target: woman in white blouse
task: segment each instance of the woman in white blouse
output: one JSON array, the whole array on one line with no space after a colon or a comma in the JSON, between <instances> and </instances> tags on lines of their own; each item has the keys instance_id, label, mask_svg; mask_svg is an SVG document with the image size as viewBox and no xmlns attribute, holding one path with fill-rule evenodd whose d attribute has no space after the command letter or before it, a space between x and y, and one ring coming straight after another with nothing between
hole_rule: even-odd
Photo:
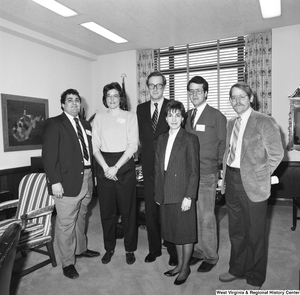
<instances>
[{"instance_id":1,"label":"woman in white blouse","mask_svg":"<svg viewBox=\"0 0 300 295\"><path fill-rule=\"evenodd\" d=\"M118 219L117 207L118 208L122 219L122 224L124 236L124 243L126 254L126 262L132 265L135 261L134 251L137 247L136 206L136 184L135 165L133 157L138 147L138 126L136 114L125 110L126 99L120 86L117 82L113 82L103 87L103 104L108 108L107 111L97 113L93 122L92 135L93 150L97 165L97 189L100 205L101 220L103 229L104 245L106 252L102 259L102 263L106 264L109 263L113 255L116 244L116 230Z\"/></svg>"},{"instance_id":2,"label":"woman in white blouse","mask_svg":"<svg viewBox=\"0 0 300 295\"><path fill-rule=\"evenodd\" d=\"M197 240L196 217L196 209L195 204L199 179L199 142L197 136L184 130L182 127L185 116L185 110L183 105L180 101L171 100L167 105L165 113L166 120L170 128L169 132L161 135L158 139L155 161L155 201L160 205L161 225L161 235L164 240L175 244L178 258L178 264L175 268L163 273L167 276L171 277L178 275L173 284L180 285L186 281L190 273L190 268L189 263L193 249L193 245Z\"/></svg>"}]
</instances>

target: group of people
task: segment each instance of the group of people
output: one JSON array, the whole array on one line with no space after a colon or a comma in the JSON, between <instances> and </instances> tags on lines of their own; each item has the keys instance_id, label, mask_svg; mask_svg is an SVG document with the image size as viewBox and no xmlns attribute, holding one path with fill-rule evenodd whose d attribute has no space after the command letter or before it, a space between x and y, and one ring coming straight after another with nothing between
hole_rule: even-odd
<instances>
[{"instance_id":1,"label":"group of people","mask_svg":"<svg viewBox=\"0 0 300 295\"><path fill-rule=\"evenodd\" d=\"M137 247L136 204L136 178L134 156L140 144L142 170L144 181L145 213L149 252L145 258L146 263L154 262L162 253L162 244L166 247L170 256L169 265L175 267L163 273L169 277L177 276L173 284L178 285L185 283L191 271L190 266L201 262L197 272L209 272L218 262L218 243L215 210L216 187L219 179L223 178L222 191L225 195L228 215L231 250L228 272L220 275L220 281L227 282L245 278L250 288L258 288L265 282L267 259L267 235L266 230L267 200L270 195L271 176L283 157L283 149L278 125L273 118L252 109L253 92L246 83L236 83L230 89L229 100L237 116L227 122L225 116L207 103L209 85L203 77L195 76L187 83L187 93L194 107L187 112L180 101L166 99L163 95L167 79L159 72L151 72L146 81L151 100L138 105L136 114L126 110L124 93L117 82L110 83L103 88L103 103L108 111L96 113L92 125L79 117L81 98L76 90L68 89L61 96L62 115L46 120L43 132L43 145L42 156L50 194L53 196L57 210L56 231L59 252L65 277L76 279L79 275L75 267L76 258L100 256L99 252L88 249L85 227L85 219L94 181L96 177L105 251L101 263L106 264L111 261L116 245L116 228L121 214L124 239L125 255L127 264L133 264L136 259L134 253ZM92 169L95 162L97 169Z\"/></svg>"}]
</instances>

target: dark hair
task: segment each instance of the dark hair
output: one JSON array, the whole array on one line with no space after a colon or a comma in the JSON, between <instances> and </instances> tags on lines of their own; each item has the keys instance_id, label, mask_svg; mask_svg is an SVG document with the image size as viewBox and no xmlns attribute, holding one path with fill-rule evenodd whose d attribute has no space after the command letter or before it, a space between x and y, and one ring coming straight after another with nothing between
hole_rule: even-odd
<instances>
[{"instance_id":1,"label":"dark hair","mask_svg":"<svg viewBox=\"0 0 300 295\"><path fill-rule=\"evenodd\" d=\"M65 104L66 99L67 95L71 94L76 95L77 95L80 101L81 104L81 98L78 91L75 89L68 89L62 93L61 96L60 102L61 104ZM63 107L61 105L61 109L64 111Z\"/></svg>"},{"instance_id":2,"label":"dark hair","mask_svg":"<svg viewBox=\"0 0 300 295\"><path fill-rule=\"evenodd\" d=\"M207 92L208 94L209 87L208 83L203 77L199 76L195 76L191 79L190 79L187 85L187 91L189 91L189 87L191 83L199 84L203 84L203 88L204 92Z\"/></svg>"},{"instance_id":3,"label":"dark hair","mask_svg":"<svg viewBox=\"0 0 300 295\"><path fill-rule=\"evenodd\" d=\"M118 91L120 98L120 108L123 110L127 110L127 101L123 91L119 83L117 82L112 82L104 86L103 91L103 103L106 108L108 108L107 102L106 99L108 91L114 89Z\"/></svg>"},{"instance_id":4,"label":"dark hair","mask_svg":"<svg viewBox=\"0 0 300 295\"><path fill-rule=\"evenodd\" d=\"M149 79L152 77L157 77L155 76L159 77L162 77L164 87L166 84L166 80L165 76L158 71L153 71L155 72L150 73L148 77L147 76L146 85L149 86Z\"/></svg>"},{"instance_id":5,"label":"dark hair","mask_svg":"<svg viewBox=\"0 0 300 295\"><path fill-rule=\"evenodd\" d=\"M182 102L175 100L172 99L167 103L165 111L165 116L167 119L168 114L173 111L179 111L184 120L182 121L181 126L183 127L185 125L186 115L185 109L183 104L182 103Z\"/></svg>"},{"instance_id":6,"label":"dark hair","mask_svg":"<svg viewBox=\"0 0 300 295\"><path fill-rule=\"evenodd\" d=\"M231 86L229 93L229 97L231 97L232 93L232 89L234 88L238 88L242 90L246 93L249 98L249 99L253 96L253 92L249 85L243 82L238 82Z\"/></svg>"}]
</instances>

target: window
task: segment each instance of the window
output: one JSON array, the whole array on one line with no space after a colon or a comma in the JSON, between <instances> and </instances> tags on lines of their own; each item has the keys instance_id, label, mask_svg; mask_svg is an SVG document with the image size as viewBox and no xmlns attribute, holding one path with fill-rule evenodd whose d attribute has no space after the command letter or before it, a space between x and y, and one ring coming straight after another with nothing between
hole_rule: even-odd
<instances>
[{"instance_id":1,"label":"window","mask_svg":"<svg viewBox=\"0 0 300 295\"><path fill-rule=\"evenodd\" d=\"M232 85L237 82L244 81L244 72L245 68L244 59L244 51L245 41L243 36L239 37L231 38L191 44L158 49L154 50L154 68L166 76L167 80L167 86L164 93L166 97L178 100L182 102L187 110L193 107L190 102L187 96L187 83L193 76L198 75L202 76L209 82L208 102L211 106L218 109L228 118L236 115L230 104L229 99L229 90Z\"/></svg>"}]
</instances>

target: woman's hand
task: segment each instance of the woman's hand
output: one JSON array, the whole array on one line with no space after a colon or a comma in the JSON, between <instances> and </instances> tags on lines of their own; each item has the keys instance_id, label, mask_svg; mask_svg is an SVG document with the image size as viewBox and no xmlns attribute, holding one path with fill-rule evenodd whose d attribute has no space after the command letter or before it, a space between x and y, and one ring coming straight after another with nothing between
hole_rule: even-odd
<instances>
[{"instance_id":1,"label":"woman's hand","mask_svg":"<svg viewBox=\"0 0 300 295\"><path fill-rule=\"evenodd\" d=\"M182 202L181 209L183 211L188 211L191 207L191 201L192 203L191 199L185 198L184 198Z\"/></svg>"},{"instance_id":2,"label":"woman's hand","mask_svg":"<svg viewBox=\"0 0 300 295\"><path fill-rule=\"evenodd\" d=\"M110 166L112 167L108 167L104 172L105 177L108 179L112 180L117 181L118 179L116 175L118 170L115 166Z\"/></svg>"}]
</instances>

